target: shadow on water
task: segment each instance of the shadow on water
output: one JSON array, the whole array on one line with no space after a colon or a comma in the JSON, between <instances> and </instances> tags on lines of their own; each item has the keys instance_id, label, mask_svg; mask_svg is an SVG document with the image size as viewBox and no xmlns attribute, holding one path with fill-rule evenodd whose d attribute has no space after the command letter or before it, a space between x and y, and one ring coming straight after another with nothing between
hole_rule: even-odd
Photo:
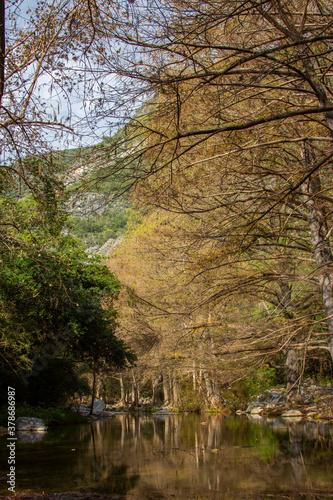
<instances>
[{"instance_id":1,"label":"shadow on water","mask_svg":"<svg viewBox=\"0 0 333 500\"><path fill-rule=\"evenodd\" d=\"M228 417L201 415L143 416L123 414L107 420L85 425L50 430L40 442L16 442L16 491L47 492L71 491L109 495L116 494L129 499L200 499L218 498L231 500L240 498L315 499L333 498L333 442L331 429L319 423L286 421L276 419L254 420L244 417ZM6 437L1 437L0 495L8 495L5 477L8 472Z\"/></svg>"}]
</instances>

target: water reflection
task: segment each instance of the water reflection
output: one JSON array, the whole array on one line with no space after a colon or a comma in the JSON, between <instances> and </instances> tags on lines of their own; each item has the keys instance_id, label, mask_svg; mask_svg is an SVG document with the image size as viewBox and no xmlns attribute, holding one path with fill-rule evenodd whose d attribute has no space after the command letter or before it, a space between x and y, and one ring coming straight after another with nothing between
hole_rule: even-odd
<instances>
[{"instance_id":1,"label":"water reflection","mask_svg":"<svg viewBox=\"0 0 333 500\"><path fill-rule=\"evenodd\" d=\"M259 494L276 495L283 492L300 491L330 488L333 469L332 436L329 428L316 423L295 423L278 420L261 420L254 422L245 417L227 418L216 416L179 415L154 417L124 414L103 422L99 421L89 425L50 430L41 443L17 443L17 490L44 491L76 491L120 494L132 498L148 499L167 498L224 498L228 499L247 497L259 498ZM6 437L0 439L2 447L0 453L1 462L0 477L7 474ZM6 493L6 483L0 482L2 495Z\"/></svg>"}]
</instances>

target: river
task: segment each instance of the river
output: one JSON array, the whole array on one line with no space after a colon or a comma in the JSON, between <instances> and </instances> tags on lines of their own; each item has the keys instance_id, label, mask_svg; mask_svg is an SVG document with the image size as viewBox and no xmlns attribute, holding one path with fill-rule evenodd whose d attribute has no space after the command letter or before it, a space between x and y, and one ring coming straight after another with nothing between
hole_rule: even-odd
<instances>
[{"instance_id":1,"label":"river","mask_svg":"<svg viewBox=\"0 0 333 500\"><path fill-rule=\"evenodd\" d=\"M190 499L289 498L320 498L316 494L323 498L333 498L333 444L331 428L318 422L287 422L280 419L251 419L245 416L227 417L208 415L132 416L128 414L122 414L110 419L89 424L50 429L39 442L23 442L20 436L16 444L16 491L46 492L75 491L108 494L114 493L130 499ZM8 471L8 456L7 439L4 435L0 440L0 495L8 495L5 478Z\"/></svg>"}]
</instances>

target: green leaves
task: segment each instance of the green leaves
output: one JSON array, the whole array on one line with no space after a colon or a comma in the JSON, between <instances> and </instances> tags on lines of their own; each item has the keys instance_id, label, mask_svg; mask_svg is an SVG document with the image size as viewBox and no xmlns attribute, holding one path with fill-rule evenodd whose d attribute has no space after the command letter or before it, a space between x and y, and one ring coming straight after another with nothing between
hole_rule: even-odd
<instances>
[{"instance_id":1,"label":"green leaves","mask_svg":"<svg viewBox=\"0 0 333 500\"><path fill-rule=\"evenodd\" d=\"M57 345L56 354L62 354L80 344L81 360L92 355L87 345L93 346L93 357L102 356L98 349L106 351L105 362L115 362L120 365L126 362L127 356L126 348L115 336L116 325L115 320L116 314L112 304L120 289L119 283L99 257L88 257L82 248L80 242L68 233L67 221L68 217L60 201L60 194L56 191L57 183L54 179L44 177L36 191L20 199L10 199L3 194L0 198L0 322L2 333L0 340L0 347L3 363L14 366L34 364L39 357L43 357L43 347L53 343Z\"/></svg>"}]
</instances>

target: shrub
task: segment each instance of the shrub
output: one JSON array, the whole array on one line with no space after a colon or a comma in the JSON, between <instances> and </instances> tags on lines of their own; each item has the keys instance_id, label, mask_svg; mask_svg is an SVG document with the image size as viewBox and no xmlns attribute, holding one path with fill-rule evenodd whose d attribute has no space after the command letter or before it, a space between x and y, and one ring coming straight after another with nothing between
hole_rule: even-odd
<instances>
[{"instance_id":1,"label":"shrub","mask_svg":"<svg viewBox=\"0 0 333 500\"><path fill-rule=\"evenodd\" d=\"M88 384L84 379L80 379L76 373L74 363L68 360L54 358L50 360L45 368L44 368L36 375L30 377L28 387L30 395L29 402L34 405L41 403L52 405L63 404L70 398L77 394L89 394L90 390Z\"/></svg>"}]
</instances>

